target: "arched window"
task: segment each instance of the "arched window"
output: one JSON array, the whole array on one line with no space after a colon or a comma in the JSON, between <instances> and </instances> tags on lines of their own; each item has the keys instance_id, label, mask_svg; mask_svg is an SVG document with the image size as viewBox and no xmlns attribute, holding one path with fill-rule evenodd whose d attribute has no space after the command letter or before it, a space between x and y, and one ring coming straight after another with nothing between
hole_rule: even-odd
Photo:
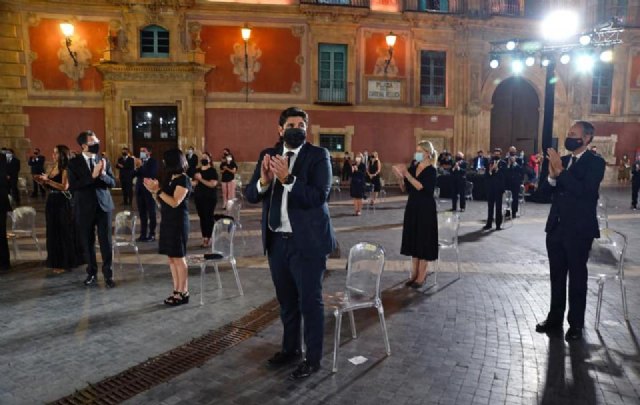
<instances>
[{"instance_id":1,"label":"arched window","mask_svg":"<svg viewBox=\"0 0 640 405\"><path fill-rule=\"evenodd\" d=\"M169 31L157 25L150 25L140 31L140 56L143 58L169 58Z\"/></svg>"}]
</instances>

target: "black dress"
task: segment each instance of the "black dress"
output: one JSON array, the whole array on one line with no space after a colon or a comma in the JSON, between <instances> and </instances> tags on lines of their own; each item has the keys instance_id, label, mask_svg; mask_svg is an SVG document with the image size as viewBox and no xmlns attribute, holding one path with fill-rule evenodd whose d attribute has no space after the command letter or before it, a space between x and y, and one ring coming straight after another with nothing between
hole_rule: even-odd
<instances>
[{"instance_id":1,"label":"black dress","mask_svg":"<svg viewBox=\"0 0 640 405\"><path fill-rule=\"evenodd\" d=\"M381 184L379 171L380 169L380 162L377 158L376 160L372 160L369 162L368 173L371 174L378 172L378 175L374 176L370 178L370 181L373 186L373 191L378 193L381 189Z\"/></svg>"},{"instance_id":2,"label":"black dress","mask_svg":"<svg viewBox=\"0 0 640 405\"><path fill-rule=\"evenodd\" d=\"M187 196L183 200L176 208L173 208L160 199L162 220L160 226L159 253L175 258L186 257L187 243L189 231L188 199L192 189L190 179L185 173L175 178L171 179L167 185L161 189L166 194L173 196L177 186L180 186L188 190Z\"/></svg>"},{"instance_id":3,"label":"black dress","mask_svg":"<svg viewBox=\"0 0 640 405\"><path fill-rule=\"evenodd\" d=\"M75 238L75 231L71 197L69 192L63 192L48 187L49 193L46 202L45 210L46 222L46 239L47 257L46 264L48 268L61 269L69 270L82 264ZM57 183L62 183L62 173L59 173L53 177L48 177L53 181Z\"/></svg>"},{"instance_id":4,"label":"black dress","mask_svg":"<svg viewBox=\"0 0 640 405\"><path fill-rule=\"evenodd\" d=\"M365 183L366 167L364 163L360 163L358 166L356 171L352 171L351 173L350 194L351 198L358 199L364 198L365 190Z\"/></svg>"},{"instance_id":5,"label":"black dress","mask_svg":"<svg viewBox=\"0 0 640 405\"><path fill-rule=\"evenodd\" d=\"M194 190L194 199L197 211L200 221L201 232L203 238L210 238L212 234L214 219L213 217L215 208L217 201L217 189L208 187L200 182L199 181ZM195 173L200 173L203 179L209 181L214 180L218 180L218 175L216 170L211 165L207 170L197 169Z\"/></svg>"},{"instance_id":6,"label":"black dress","mask_svg":"<svg viewBox=\"0 0 640 405\"><path fill-rule=\"evenodd\" d=\"M232 173L224 170L225 168L232 169L237 169L238 167L236 163L232 160L229 164L225 161L223 161L220 165L220 169L222 174L221 178L221 182L226 183L234 180L236 175Z\"/></svg>"},{"instance_id":7,"label":"black dress","mask_svg":"<svg viewBox=\"0 0 640 405\"><path fill-rule=\"evenodd\" d=\"M437 210L435 200L433 196L437 176L436 169L432 166L426 167L417 177L415 176L417 166L410 166L409 173L419 181L423 186L422 190L418 190L405 179L405 186L409 194L405 211L401 247L401 254L425 260L432 261L438 259L438 237Z\"/></svg>"}]
</instances>

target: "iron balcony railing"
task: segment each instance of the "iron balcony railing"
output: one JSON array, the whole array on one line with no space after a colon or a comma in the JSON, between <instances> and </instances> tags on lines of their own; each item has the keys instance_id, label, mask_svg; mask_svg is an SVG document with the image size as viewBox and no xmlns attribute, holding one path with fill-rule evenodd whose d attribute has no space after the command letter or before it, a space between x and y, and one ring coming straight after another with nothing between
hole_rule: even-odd
<instances>
[{"instance_id":1,"label":"iron balcony railing","mask_svg":"<svg viewBox=\"0 0 640 405\"><path fill-rule=\"evenodd\" d=\"M334 104L341 105L349 103L348 83L344 80L334 80L322 79L318 81L317 91L318 89L317 98L317 103L326 104Z\"/></svg>"},{"instance_id":2,"label":"iron balcony railing","mask_svg":"<svg viewBox=\"0 0 640 405\"><path fill-rule=\"evenodd\" d=\"M341 6L347 7L366 8L370 8L370 0L300 0L300 4L314 5Z\"/></svg>"},{"instance_id":3,"label":"iron balcony railing","mask_svg":"<svg viewBox=\"0 0 640 405\"><path fill-rule=\"evenodd\" d=\"M524 11L520 4L520 0L490 0L490 14L493 15L519 17L524 15Z\"/></svg>"},{"instance_id":4,"label":"iron balcony railing","mask_svg":"<svg viewBox=\"0 0 640 405\"><path fill-rule=\"evenodd\" d=\"M438 13L462 14L466 12L465 6L465 2L461 0L404 0L403 5L403 11L419 12Z\"/></svg>"}]
</instances>

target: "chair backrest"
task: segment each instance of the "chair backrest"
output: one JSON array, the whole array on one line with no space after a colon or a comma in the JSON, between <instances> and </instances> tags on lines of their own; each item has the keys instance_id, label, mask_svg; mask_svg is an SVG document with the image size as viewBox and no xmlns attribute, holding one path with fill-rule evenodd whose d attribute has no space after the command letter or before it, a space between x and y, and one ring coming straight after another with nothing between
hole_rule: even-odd
<instances>
[{"instance_id":1,"label":"chair backrest","mask_svg":"<svg viewBox=\"0 0 640 405\"><path fill-rule=\"evenodd\" d=\"M465 196L471 196L473 193L473 189L474 185L472 182L468 181L466 181L465 186Z\"/></svg>"},{"instance_id":2,"label":"chair backrest","mask_svg":"<svg viewBox=\"0 0 640 405\"><path fill-rule=\"evenodd\" d=\"M519 201L520 203L524 203L525 201L525 192L526 190L524 184L522 184L520 185L519 194Z\"/></svg>"},{"instance_id":3,"label":"chair backrest","mask_svg":"<svg viewBox=\"0 0 640 405\"><path fill-rule=\"evenodd\" d=\"M332 185L335 186L340 186L340 183L341 181L339 176L332 176Z\"/></svg>"},{"instance_id":4,"label":"chair backrest","mask_svg":"<svg viewBox=\"0 0 640 405\"><path fill-rule=\"evenodd\" d=\"M137 216L128 210L117 213L115 218L114 235L114 240L117 242L131 242L135 241L136 225L137 220Z\"/></svg>"},{"instance_id":5,"label":"chair backrest","mask_svg":"<svg viewBox=\"0 0 640 405\"><path fill-rule=\"evenodd\" d=\"M512 192L509 190L505 190L504 194L503 195L503 203L508 204L507 209L510 209L510 204L512 203L513 199Z\"/></svg>"},{"instance_id":6,"label":"chair backrest","mask_svg":"<svg viewBox=\"0 0 640 405\"><path fill-rule=\"evenodd\" d=\"M35 225L36 211L33 207L25 206L15 208L11 213L12 225L12 231L31 232L35 232Z\"/></svg>"},{"instance_id":7,"label":"chair backrest","mask_svg":"<svg viewBox=\"0 0 640 405\"><path fill-rule=\"evenodd\" d=\"M608 197L604 196L600 196L598 200L597 207L597 219L599 224L599 228L602 230L608 228L608 208L609 202Z\"/></svg>"},{"instance_id":8,"label":"chair backrest","mask_svg":"<svg viewBox=\"0 0 640 405\"><path fill-rule=\"evenodd\" d=\"M223 218L215 222L212 235L212 253L220 255L225 258L234 257L234 250L233 241L236 228L236 224L231 218Z\"/></svg>"},{"instance_id":9,"label":"chair backrest","mask_svg":"<svg viewBox=\"0 0 640 405\"><path fill-rule=\"evenodd\" d=\"M345 294L350 298L358 298L358 300L380 300L380 281L385 262L385 253L383 248L377 244L366 242L359 242L350 249L347 267L347 274Z\"/></svg>"},{"instance_id":10,"label":"chair backrest","mask_svg":"<svg viewBox=\"0 0 640 405\"><path fill-rule=\"evenodd\" d=\"M438 243L443 246L455 246L458 242L458 236L460 221L458 214L450 211L443 212L438 212Z\"/></svg>"},{"instance_id":11,"label":"chair backrest","mask_svg":"<svg viewBox=\"0 0 640 405\"><path fill-rule=\"evenodd\" d=\"M440 188L436 186L435 188L434 186L434 198L437 199L440 197Z\"/></svg>"},{"instance_id":12,"label":"chair backrest","mask_svg":"<svg viewBox=\"0 0 640 405\"><path fill-rule=\"evenodd\" d=\"M240 218L242 205L240 201L236 198L232 199L234 200L230 200L227 204L227 208L230 212L231 215L236 223L240 224Z\"/></svg>"},{"instance_id":13,"label":"chair backrest","mask_svg":"<svg viewBox=\"0 0 640 405\"><path fill-rule=\"evenodd\" d=\"M591 253L590 254L590 261L594 261L598 263L607 264L611 264L612 259L615 260L615 264L617 275L624 276L624 261L626 253L628 241L626 235L609 228L600 229L600 238L594 240ZM607 253L606 257L603 253Z\"/></svg>"},{"instance_id":14,"label":"chair backrest","mask_svg":"<svg viewBox=\"0 0 640 405\"><path fill-rule=\"evenodd\" d=\"M21 190L27 190L27 180L23 177L18 177L18 188Z\"/></svg>"}]
</instances>

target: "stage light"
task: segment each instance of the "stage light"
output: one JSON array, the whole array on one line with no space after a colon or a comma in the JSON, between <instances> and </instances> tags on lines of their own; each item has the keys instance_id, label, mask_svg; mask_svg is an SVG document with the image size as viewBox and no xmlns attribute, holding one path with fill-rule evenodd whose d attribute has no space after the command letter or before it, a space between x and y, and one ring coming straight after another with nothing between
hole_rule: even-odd
<instances>
[{"instance_id":1,"label":"stage light","mask_svg":"<svg viewBox=\"0 0 640 405\"><path fill-rule=\"evenodd\" d=\"M565 65L569 63L571 59L571 56L567 53L563 53L560 58L560 62Z\"/></svg>"},{"instance_id":2,"label":"stage light","mask_svg":"<svg viewBox=\"0 0 640 405\"><path fill-rule=\"evenodd\" d=\"M506 43L506 49L510 51L514 50L516 46L516 42L512 40L511 40Z\"/></svg>"},{"instance_id":3,"label":"stage light","mask_svg":"<svg viewBox=\"0 0 640 405\"><path fill-rule=\"evenodd\" d=\"M500 64L499 59L497 56L493 55L490 58L490 62L489 64L492 69L494 69L498 68Z\"/></svg>"},{"instance_id":4,"label":"stage light","mask_svg":"<svg viewBox=\"0 0 640 405\"><path fill-rule=\"evenodd\" d=\"M576 61L576 67L579 71L584 73L589 72L592 70L595 63L594 57L590 54L584 53L577 56Z\"/></svg>"},{"instance_id":5,"label":"stage light","mask_svg":"<svg viewBox=\"0 0 640 405\"><path fill-rule=\"evenodd\" d=\"M586 46L590 44L591 42L591 36L586 34L579 37L579 43L584 46Z\"/></svg>"},{"instance_id":6,"label":"stage light","mask_svg":"<svg viewBox=\"0 0 640 405\"><path fill-rule=\"evenodd\" d=\"M533 66L535 63L535 58L532 56L528 56L525 60L525 65L529 67Z\"/></svg>"},{"instance_id":7,"label":"stage light","mask_svg":"<svg viewBox=\"0 0 640 405\"><path fill-rule=\"evenodd\" d=\"M542 34L544 38L550 41L563 41L575 35L578 29L579 21L578 15L575 12L567 10L556 10L548 15L542 22L541 27Z\"/></svg>"},{"instance_id":8,"label":"stage light","mask_svg":"<svg viewBox=\"0 0 640 405\"><path fill-rule=\"evenodd\" d=\"M608 63L612 62L613 58L613 52L611 49L607 49L601 52L599 57L602 62Z\"/></svg>"},{"instance_id":9,"label":"stage light","mask_svg":"<svg viewBox=\"0 0 640 405\"><path fill-rule=\"evenodd\" d=\"M511 64L512 72L517 75L523 72L524 68L524 64L523 64L522 60L518 59L514 59Z\"/></svg>"}]
</instances>

